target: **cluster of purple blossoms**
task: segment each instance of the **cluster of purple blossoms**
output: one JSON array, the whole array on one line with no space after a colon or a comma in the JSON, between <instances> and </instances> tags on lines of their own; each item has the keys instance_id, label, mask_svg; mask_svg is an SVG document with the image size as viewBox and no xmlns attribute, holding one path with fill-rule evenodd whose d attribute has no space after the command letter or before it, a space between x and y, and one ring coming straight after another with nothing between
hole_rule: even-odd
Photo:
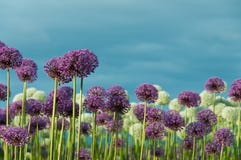
<instances>
[{"instance_id":1,"label":"cluster of purple blossoms","mask_svg":"<svg viewBox=\"0 0 241 160\"><path fill-rule=\"evenodd\" d=\"M62 118L58 120L57 123L57 128L59 131L60 129L61 131L62 125L63 123L63 131L64 130L68 130L70 126L70 122L64 118L63 118ZM65 121L62 123L62 119Z\"/></svg>"},{"instance_id":2,"label":"cluster of purple blossoms","mask_svg":"<svg viewBox=\"0 0 241 160\"><path fill-rule=\"evenodd\" d=\"M167 110L169 111L165 112L164 117L164 125L168 128L175 131L180 130L184 127L184 120L181 116L178 111L174 110Z\"/></svg>"},{"instance_id":3,"label":"cluster of purple blossoms","mask_svg":"<svg viewBox=\"0 0 241 160\"><path fill-rule=\"evenodd\" d=\"M24 81L26 81L30 83L36 80L37 78L37 72L38 68L36 64L33 60L29 59L22 59L22 62L20 66L16 68L15 67L15 71L19 79L19 80Z\"/></svg>"},{"instance_id":4,"label":"cluster of purple blossoms","mask_svg":"<svg viewBox=\"0 0 241 160\"><path fill-rule=\"evenodd\" d=\"M192 150L193 148L193 139L190 137L186 137L182 142L182 147L186 150Z\"/></svg>"},{"instance_id":5,"label":"cluster of purple blossoms","mask_svg":"<svg viewBox=\"0 0 241 160\"><path fill-rule=\"evenodd\" d=\"M76 155L74 160L91 160L91 156L89 151L87 149L83 148L81 148L79 152L79 158L75 158L77 157L77 151L75 151L75 155Z\"/></svg>"},{"instance_id":6,"label":"cluster of purple blossoms","mask_svg":"<svg viewBox=\"0 0 241 160\"><path fill-rule=\"evenodd\" d=\"M164 154L164 150L162 148L158 147L156 149L155 147L155 151L153 148L150 152L150 154L153 158L154 156L157 157L162 157Z\"/></svg>"},{"instance_id":7,"label":"cluster of purple blossoms","mask_svg":"<svg viewBox=\"0 0 241 160\"><path fill-rule=\"evenodd\" d=\"M20 100L18 101L16 101L10 104L10 109L9 107L10 113L11 115L16 116L20 114L22 110L22 101Z\"/></svg>"},{"instance_id":8,"label":"cluster of purple blossoms","mask_svg":"<svg viewBox=\"0 0 241 160\"><path fill-rule=\"evenodd\" d=\"M113 118L113 116L108 114L104 112L97 114L96 117L96 125L99 126L106 125L108 121L112 120Z\"/></svg>"},{"instance_id":9,"label":"cluster of purple blossoms","mask_svg":"<svg viewBox=\"0 0 241 160\"><path fill-rule=\"evenodd\" d=\"M71 81L72 79L72 78L67 76L64 74L62 74L63 70L63 66L62 59L64 58L60 57L54 57L56 58L51 58L53 59L48 60L44 66L44 70L48 75L50 77L53 79L55 79L55 78L61 83L67 83Z\"/></svg>"},{"instance_id":10,"label":"cluster of purple blossoms","mask_svg":"<svg viewBox=\"0 0 241 160\"><path fill-rule=\"evenodd\" d=\"M68 77L72 77L75 76L83 78L86 77L92 73L95 69L99 65L97 57L94 53L87 49L82 49L80 50L72 50L66 53L63 57L62 62L62 66L63 68L62 73Z\"/></svg>"},{"instance_id":11,"label":"cluster of purple blossoms","mask_svg":"<svg viewBox=\"0 0 241 160\"><path fill-rule=\"evenodd\" d=\"M15 69L15 68L20 66L22 62L22 56L18 50L14 48L6 47L8 46L2 46L4 47L0 47L0 69L7 69L11 68Z\"/></svg>"},{"instance_id":12,"label":"cluster of purple blossoms","mask_svg":"<svg viewBox=\"0 0 241 160\"><path fill-rule=\"evenodd\" d=\"M215 113L209 109L204 109L200 111L197 113L197 120L202 123L206 125L210 125L212 126L217 124L217 117Z\"/></svg>"},{"instance_id":13,"label":"cluster of purple blossoms","mask_svg":"<svg viewBox=\"0 0 241 160\"><path fill-rule=\"evenodd\" d=\"M34 99L31 98L27 100L26 103L26 113L32 116L36 116L40 115L41 112L43 107L43 103L41 101Z\"/></svg>"},{"instance_id":14,"label":"cluster of purple blossoms","mask_svg":"<svg viewBox=\"0 0 241 160\"><path fill-rule=\"evenodd\" d=\"M124 89L120 86L111 86L107 91L106 104L107 110L118 113L122 114L127 113L130 109L130 104L128 98L127 100L127 95Z\"/></svg>"},{"instance_id":15,"label":"cluster of purple blossoms","mask_svg":"<svg viewBox=\"0 0 241 160\"><path fill-rule=\"evenodd\" d=\"M219 154L221 152L221 148L222 146L219 142L213 141L214 142L210 142L206 144L205 149L205 150L208 155L211 154Z\"/></svg>"},{"instance_id":16,"label":"cluster of purple blossoms","mask_svg":"<svg viewBox=\"0 0 241 160\"><path fill-rule=\"evenodd\" d=\"M3 84L0 83L0 101L4 101L7 100L7 86Z\"/></svg>"},{"instance_id":17,"label":"cluster of purple blossoms","mask_svg":"<svg viewBox=\"0 0 241 160\"><path fill-rule=\"evenodd\" d=\"M59 103L57 105L57 110L59 114L60 115L64 117L71 117L73 114L73 103L71 99L66 99L68 100L64 100L60 102L59 100ZM75 117L78 117L79 111L79 106L76 102L75 107Z\"/></svg>"},{"instance_id":18,"label":"cluster of purple blossoms","mask_svg":"<svg viewBox=\"0 0 241 160\"><path fill-rule=\"evenodd\" d=\"M218 93L223 92L225 88L225 84L224 84L223 80L218 77L212 77L208 79L205 84L205 89L209 92L214 93Z\"/></svg>"},{"instance_id":19,"label":"cluster of purple blossoms","mask_svg":"<svg viewBox=\"0 0 241 160\"><path fill-rule=\"evenodd\" d=\"M145 108L144 104L139 104L135 106L133 110L133 113L137 119L141 122L144 120L144 106ZM147 114L151 108L152 107L148 107L147 105L146 110ZM151 114L151 113L152 112L148 113ZM151 121L150 117L149 118ZM147 118L146 119L147 121Z\"/></svg>"},{"instance_id":20,"label":"cluster of purple blossoms","mask_svg":"<svg viewBox=\"0 0 241 160\"><path fill-rule=\"evenodd\" d=\"M232 84L230 89L229 90L228 95L232 100L236 102L240 102L241 100L241 79L236 79L238 80L235 80Z\"/></svg>"},{"instance_id":21,"label":"cluster of purple blossoms","mask_svg":"<svg viewBox=\"0 0 241 160\"><path fill-rule=\"evenodd\" d=\"M164 118L164 113L165 115L164 111L159 108L154 108L150 107L147 111L146 116L147 122L151 123L154 122L163 122Z\"/></svg>"},{"instance_id":22,"label":"cluster of purple blossoms","mask_svg":"<svg viewBox=\"0 0 241 160\"><path fill-rule=\"evenodd\" d=\"M92 87L88 90L86 95L87 97L90 96L94 95L100 97L105 98L106 94L106 92L104 88L100 86L94 86Z\"/></svg>"},{"instance_id":23,"label":"cluster of purple blossoms","mask_svg":"<svg viewBox=\"0 0 241 160\"><path fill-rule=\"evenodd\" d=\"M183 106L190 107L188 108L195 107L199 106L201 102L201 98L200 98L199 94L198 94L194 92L188 91L185 91L181 92L178 96L178 103Z\"/></svg>"},{"instance_id":24,"label":"cluster of purple blossoms","mask_svg":"<svg viewBox=\"0 0 241 160\"><path fill-rule=\"evenodd\" d=\"M16 146L21 147L25 144L28 143L30 135L28 133L27 129L19 127L7 127L4 133L3 134L3 138L5 142L9 145L13 145Z\"/></svg>"},{"instance_id":25,"label":"cluster of purple blossoms","mask_svg":"<svg viewBox=\"0 0 241 160\"><path fill-rule=\"evenodd\" d=\"M205 135L205 125L203 123L199 122L191 122L191 124L190 122L186 128L186 134L188 137L192 137L201 138Z\"/></svg>"},{"instance_id":26,"label":"cluster of purple blossoms","mask_svg":"<svg viewBox=\"0 0 241 160\"><path fill-rule=\"evenodd\" d=\"M148 125L145 130L146 136L146 138L151 139L162 139L165 135L165 129L163 125L159 122L153 122L149 124Z\"/></svg>"},{"instance_id":27,"label":"cluster of purple blossoms","mask_svg":"<svg viewBox=\"0 0 241 160\"><path fill-rule=\"evenodd\" d=\"M0 125L6 125L6 109L0 108Z\"/></svg>"},{"instance_id":28,"label":"cluster of purple blossoms","mask_svg":"<svg viewBox=\"0 0 241 160\"><path fill-rule=\"evenodd\" d=\"M140 101L150 103L154 103L158 98L158 91L154 86L150 84L144 83L145 84L141 84L135 91L135 93L137 97Z\"/></svg>"},{"instance_id":29,"label":"cluster of purple blossoms","mask_svg":"<svg viewBox=\"0 0 241 160\"><path fill-rule=\"evenodd\" d=\"M214 141L218 142L223 145L226 146L230 146L232 145L234 140L234 136L232 132L231 133L230 129L226 128L220 128L222 129L218 129L215 133L213 139Z\"/></svg>"},{"instance_id":30,"label":"cluster of purple blossoms","mask_svg":"<svg viewBox=\"0 0 241 160\"><path fill-rule=\"evenodd\" d=\"M47 127L50 123L50 121L48 117L40 116L33 116L32 118L31 116L30 125L29 132L30 134L34 134L38 128L38 130L42 130L46 128L47 128ZM28 125L25 127L28 128Z\"/></svg>"},{"instance_id":31,"label":"cluster of purple blossoms","mask_svg":"<svg viewBox=\"0 0 241 160\"><path fill-rule=\"evenodd\" d=\"M123 125L123 121L124 120L120 119L116 121L114 120L112 120L108 121L106 125L105 124L106 130L110 133L114 133L120 131Z\"/></svg>"},{"instance_id":32,"label":"cluster of purple blossoms","mask_svg":"<svg viewBox=\"0 0 241 160\"><path fill-rule=\"evenodd\" d=\"M85 135L89 135L91 133L92 127L90 123L86 122L81 122L80 126L80 130L81 134Z\"/></svg>"}]
</instances>

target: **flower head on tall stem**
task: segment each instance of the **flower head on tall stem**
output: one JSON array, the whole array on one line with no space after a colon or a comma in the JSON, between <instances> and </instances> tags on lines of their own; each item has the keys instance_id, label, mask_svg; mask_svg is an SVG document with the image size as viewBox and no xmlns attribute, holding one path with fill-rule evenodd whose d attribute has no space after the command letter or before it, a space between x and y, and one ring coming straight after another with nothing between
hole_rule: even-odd
<instances>
[{"instance_id":1,"label":"flower head on tall stem","mask_svg":"<svg viewBox=\"0 0 241 160\"><path fill-rule=\"evenodd\" d=\"M225 89L225 84L223 80L221 78L217 77L212 77L208 79L205 84L205 88L208 92L215 93L219 93L224 91Z\"/></svg>"},{"instance_id":2,"label":"flower head on tall stem","mask_svg":"<svg viewBox=\"0 0 241 160\"><path fill-rule=\"evenodd\" d=\"M190 122L186 128L186 135L190 137L201 138L205 135L205 125L203 123L199 122L191 122L191 124Z\"/></svg>"},{"instance_id":3,"label":"flower head on tall stem","mask_svg":"<svg viewBox=\"0 0 241 160\"><path fill-rule=\"evenodd\" d=\"M84 135L89 135L91 133L92 127L90 123L86 122L81 122L80 129L81 133Z\"/></svg>"},{"instance_id":4,"label":"flower head on tall stem","mask_svg":"<svg viewBox=\"0 0 241 160\"><path fill-rule=\"evenodd\" d=\"M144 119L144 106L145 108L144 104L140 104L136 105L133 109L133 113L138 120L142 122ZM152 108L147 106L146 109L147 114L149 112L150 115L151 112L148 111ZM151 117L148 118L151 119Z\"/></svg>"},{"instance_id":5,"label":"flower head on tall stem","mask_svg":"<svg viewBox=\"0 0 241 160\"><path fill-rule=\"evenodd\" d=\"M112 120L113 118L113 116L108 114L104 112L97 114L96 115L96 125L101 126L102 125L106 125L108 121Z\"/></svg>"},{"instance_id":6,"label":"flower head on tall stem","mask_svg":"<svg viewBox=\"0 0 241 160\"><path fill-rule=\"evenodd\" d=\"M164 117L164 125L168 128L175 131L181 130L184 126L184 120L181 116L178 111L174 110L167 110L169 111L165 112Z\"/></svg>"},{"instance_id":7,"label":"flower head on tall stem","mask_svg":"<svg viewBox=\"0 0 241 160\"><path fill-rule=\"evenodd\" d=\"M37 69L38 69L36 64L33 60L29 59L22 59L22 62L20 66L16 68L15 69L17 75L19 79L19 80L24 81L26 81L30 83L36 80L37 78Z\"/></svg>"},{"instance_id":8,"label":"flower head on tall stem","mask_svg":"<svg viewBox=\"0 0 241 160\"><path fill-rule=\"evenodd\" d=\"M188 150L192 150L193 148L193 139L191 137L187 137L182 141L182 145L183 149Z\"/></svg>"},{"instance_id":9,"label":"flower head on tall stem","mask_svg":"<svg viewBox=\"0 0 241 160\"><path fill-rule=\"evenodd\" d=\"M146 134L146 138L153 139L162 139L165 135L165 129L163 125L159 122L153 122L149 124L148 125L145 130Z\"/></svg>"},{"instance_id":10,"label":"flower head on tall stem","mask_svg":"<svg viewBox=\"0 0 241 160\"><path fill-rule=\"evenodd\" d=\"M205 149L205 150L208 155L211 154L219 154L221 151L221 146L222 146L219 142L213 141L214 142L210 142L206 144Z\"/></svg>"},{"instance_id":11,"label":"flower head on tall stem","mask_svg":"<svg viewBox=\"0 0 241 160\"><path fill-rule=\"evenodd\" d=\"M90 153L87 149L83 148L81 148L79 152L79 157L74 159L75 160L91 160L92 159ZM75 157L77 156L77 150L75 153L76 156Z\"/></svg>"},{"instance_id":12,"label":"flower head on tall stem","mask_svg":"<svg viewBox=\"0 0 241 160\"><path fill-rule=\"evenodd\" d=\"M234 136L232 132L231 133L230 129L226 128L220 128L222 129L218 129L215 133L213 139L214 141L218 142L223 145L226 146L230 146L232 145L234 140Z\"/></svg>"},{"instance_id":13,"label":"flower head on tall stem","mask_svg":"<svg viewBox=\"0 0 241 160\"><path fill-rule=\"evenodd\" d=\"M6 118L7 112L6 114L6 109L0 108L0 125L5 125L6 123ZM13 118L12 114L9 113L10 117L9 115L9 124Z\"/></svg>"},{"instance_id":14,"label":"flower head on tall stem","mask_svg":"<svg viewBox=\"0 0 241 160\"><path fill-rule=\"evenodd\" d=\"M22 56L18 50L17 49L5 46L1 46L3 47L0 47L0 69L4 69L3 70L10 68L15 69L15 68L20 66L22 62Z\"/></svg>"},{"instance_id":15,"label":"flower head on tall stem","mask_svg":"<svg viewBox=\"0 0 241 160\"><path fill-rule=\"evenodd\" d=\"M199 106L201 102L201 98L200 97L197 93L190 91L185 91L181 92L178 96L178 102L180 105L188 107L188 108L195 107Z\"/></svg>"},{"instance_id":16,"label":"flower head on tall stem","mask_svg":"<svg viewBox=\"0 0 241 160\"><path fill-rule=\"evenodd\" d=\"M160 122L162 123L164 119L164 114L165 114L163 110L159 108L154 108L150 107L147 111L146 116L146 120L149 122Z\"/></svg>"},{"instance_id":17,"label":"flower head on tall stem","mask_svg":"<svg viewBox=\"0 0 241 160\"><path fill-rule=\"evenodd\" d=\"M217 121L217 117L215 113L209 109L205 109L200 111L197 113L197 119L200 123L201 122L206 125L216 125Z\"/></svg>"},{"instance_id":18,"label":"flower head on tall stem","mask_svg":"<svg viewBox=\"0 0 241 160\"><path fill-rule=\"evenodd\" d=\"M136 96L139 100L143 102L154 103L158 98L158 91L154 86L150 84L144 83L145 84L141 84L140 87L139 85L135 91Z\"/></svg>"},{"instance_id":19,"label":"flower head on tall stem","mask_svg":"<svg viewBox=\"0 0 241 160\"><path fill-rule=\"evenodd\" d=\"M68 130L70 126L70 122L65 118L64 117L64 121L63 126L64 124L63 128L64 130ZM60 118L59 120L58 118L57 125L57 129L60 130L61 130L62 126L62 118Z\"/></svg>"},{"instance_id":20,"label":"flower head on tall stem","mask_svg":"<svg viewBox=\"0 0 241 160\"><path fill-rule=\"evenodd\" d=\"M229 90L228 95L234 102L241 102L241 79L238 79L234 81L231 86Z\"/></svg>"},{"instance_id":21,"label":"flower head on tall stem","mask_svg":"<svg viewBox=\"0 0 241 160\"><path fill-rule=\"evenodd\" d=\"M7 100L7 86L3 84L0 83L0 101L4 101Z\"/></svg>"},{"instance_id":22,"label":"flower head on tall stem","mask_svg":"<svg viewBox=\"0 0 241 160\"><path fill-rule=\"evenodd\" d=\"M36 116L40 115L41 111L43 107L43 103L37 100L33 99L31 99L31 98L27 100L26 103L26 113L32 116Z\"/></svg>"},{"instance_id":23,"label":"flower head on tall stem","mask_svg":"<svg viewBox=\"0 0 241 160\"><path fill-rule=\"evenodd\" d=\"M48 117L40 116L34 116L32 118L31 116L30 127L29 133L31 134L34 134L35 133L37 128L39 129L37 130L42 130L46 128L47 128L47 127L50 123L50 121ZM28 128L28 125L25 127Z\"/></svg>"}]
</instances>

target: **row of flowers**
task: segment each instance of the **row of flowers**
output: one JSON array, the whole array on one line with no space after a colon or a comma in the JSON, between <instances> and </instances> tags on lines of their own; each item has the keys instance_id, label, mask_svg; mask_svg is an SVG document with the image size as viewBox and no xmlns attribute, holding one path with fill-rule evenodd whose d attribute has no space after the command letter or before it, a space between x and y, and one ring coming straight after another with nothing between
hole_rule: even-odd
<instances>
[{"instance_id":1,"label":"row of flowers","mask_svg":"<svg viewBox=\"0 0 241 160\"><path fill-rule=\"evenodd\" d=\"M0 143L2 147L4 160L32 159L37 160L47 159L70 160L106 159L110 160L123 159L184 159L221 159L239 159L241 155L240 134L240 112L241 90L241 79L235 80L229 89L227 100L223 95L227 88L226 83L218 77L210 77L205 84L205 90L200 94L190 91L183 91L175 98L171 100L170 95L159 86L145 83L137 87L135 94L140 103L130 103L128 93L123 87L116 85L106 89L100 86L90 87L84 97L83 92L84 81L99 65L96 55L88 49L74 50L68 52L62 56L53 58L46 62L44 69L48 76L53 79L54 89L46 96L43 91L27 87L27 84L37 80L37 64L32 60L23 58L18 50L7 46L0 41L0 68L7 71L7 85L0 83L0 101L6 101L6 108L0 110ZM23 93L16 94L10 103L10 69L14 69L20 81L23 81ZM77 95L77 82L79 82L80 91ZM71 82L73 87L62 85Z\"/></svg>"}]
</instances>

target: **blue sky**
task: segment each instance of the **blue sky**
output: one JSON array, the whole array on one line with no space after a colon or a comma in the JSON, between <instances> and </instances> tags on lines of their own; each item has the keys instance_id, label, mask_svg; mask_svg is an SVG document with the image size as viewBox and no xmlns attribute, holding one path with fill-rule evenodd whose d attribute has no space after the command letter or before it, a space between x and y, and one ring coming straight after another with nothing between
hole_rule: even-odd
<instances>
[{"instance_id":1,"label":"blue sky","mask_svg":"<svg viewBox=\"0 0 241 160\"><path fill-rule=\"evenodd\" d=\"M75 49L88 48L96 53L99 59L100 66L96 69L95 73L89 76L84 83L86 89L94 85L100 85L106 88L116 84L122 85L129 93L131 97L131 101L135 101L134 91L137 86L144 82L152 83L161 85L163 89L169 92L174 99L182 90L190 90L198 92L202 91L205 81L212 76L219 76L223 79L230 85L234 79L240 77L241 65L241 9L240 11L241 1L235 0L204 0L200 1L186 0L148 0L123 0L119 1L111 0L93 0L89 1L77 0L46 0L38 1L28 0L14 1L0 0L0 14L1 18L0 29L0 39L8 45L19 49L24 57L34 59L38 65L39 69L38 74L38 80L30 85L42 90L49 92L53 85L52 81L43 71L43 67L46 61L52 57L62 55L69 50ZM13 94L22 91L22 83L18 81L13 71L12 76L12 90ZM5 83L6 79L5 72L0 70L0 82Z\"/></svg>"}]
</instances>

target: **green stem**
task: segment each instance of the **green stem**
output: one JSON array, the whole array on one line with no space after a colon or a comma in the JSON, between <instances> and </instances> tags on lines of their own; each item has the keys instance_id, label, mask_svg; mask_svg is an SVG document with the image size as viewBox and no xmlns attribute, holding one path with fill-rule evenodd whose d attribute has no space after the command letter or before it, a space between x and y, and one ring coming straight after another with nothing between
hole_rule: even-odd
<instances>
[{"instance_id":1,"label":"green stem","mask_svg":"<svg viewBox=\"0 0 241 160\"><path fill-rule=\"evenodd\" d=\"M92 127L93 125L92 134L92 142L91 149L92 153L91 151L92 157L92 159L95 159L95 148L96 134L96 123L95 125L96 119L96 113L92 113Z\"/></svg>"},{"instance_id":2,"label":"green stem","mask_svg":"<svg viewBox=\"0 0 241 160\"><path fill-rule=\"evenodd\" d=\"M61 154L62 146L63 133L64 129L64 118L62 118L61 128L60 139L58 150L58 160L62 159L61 158L62 152Z\"/></svg>"},{"instance_id":3,"label":"green stem","mask_svg":"<svg viewBox=\"0 0 241 160\"><path fill-rule=\"evenodd\" d=\"M104 159L107 159L108 145L108 132L106 130L106 132L105 135L106 133L105 138L105 146Z\"/></svg>"},{"instance_id":4,"label":"green stem","mask_svg":"<svg viewBox=\"0 0 241 160\"><path fill-rule=\"evenodd\" d=\"M52 111L51 124L50 139L50 153L49 160L53 160L54 144L54 135L55 123L55 119L56 105L56 101L57 91L58 81L56 77L54 80L54 90L53 105Z\"/></svg>"},{"instance_id":5,"label":"green stem","mask_svg":"<svg viewBox=\"0 0 241 160\"><path fill-rule=\"evenodd\" d=\"M79 109L78 124L78 134L77 149L77 157L79 156L80 146L80 145L81 137L80 139L81 135L80 129L81 123L81 117L82 111L83 105L82 107L83 95L83 78L81 78L80 81L80 94Z\"/></svg>"},{"instance_id":6,"label":"green stem","mask_svg":"<svg viewBox=\"0 0 241 160\"><path fill-rule=\"evenodd\" d=\"M239 101L238 108L238 129L237 127L238 131L237 141L238 155L240 155L240 125L241 127L240 120L241 122L240 115L241 114L240 111L241 113L240 107L240 103Z\"/></svg>"},{"instance_id":7,"label":"green stem","mask_svg":"<svg viewBox=\"0 0 241 160\"><path fill-rule=\"evenodd\" d=\"M118 139L118 117L117 119L118 116L116 111L115 115L116 113L115 120L116 129L115 138L115 142L114 155L114 160L116 160L117 151Z\"/></svg>"},{"instance_id":8,"label":"green stem","mask_svg":"<svg viewBox=\"0 0 241 160\"><path fill-rule=\"evenodd\" d=\"M193 146L192 159L193 160L195 159L195 144L196 146L195 140L195 136L193 139Z\"/></svg>"},{"instance_id":9,"label":"green stem","mask_svg":"<svg viewBox=\"0 0 241 160\"><path fill-rule=\"evenodd\" d=\"M9 111L10 97L10 71L11 70L7 69L7 95L6 110L6 126L8 126L9 122Z\"/></svg>"},{"instance_id":10,"label":"green stem","mask_svg":"<svg viewBox=\"0 0 241 160\"><path fill-rule=\"evenodd\" d=\"M174 131L174 160L177 160L176 147L176 131Z\"/></svg>"},{"instance_id":11,"label":"green stem","mask_svg":"<svg viewBox=\"0 0 241 160\"><path fill-rule=\"evenodd\" d=\"M145 129L146 121L145 123L146 119L146 114L147 102L145 102L144 109L144 114L143 123L142 134L141 149L140 158L138 159L142 160L143 154L144 145L145 141Z\"/></svg>"},{"instance_id":12,"label":"green stem","mask_svg":"<svg viewBox=\"0 0 241 160\"><path fill-rule=\"evenodd\" d=\"M223 150L223 143L221 147L220 160L222 160Z\"/></svg>"},{"instance_id":13,"label":"green stem","mask_svg":"<svg viewBox=\"0 0 241 160\"><path fill-rule=\"evenodd\" d=\"M202 155L202 160L205 160L205 152L206 140L206 136L202 137L204 138L203 141Z\"/></svg>"}]
</instances>

